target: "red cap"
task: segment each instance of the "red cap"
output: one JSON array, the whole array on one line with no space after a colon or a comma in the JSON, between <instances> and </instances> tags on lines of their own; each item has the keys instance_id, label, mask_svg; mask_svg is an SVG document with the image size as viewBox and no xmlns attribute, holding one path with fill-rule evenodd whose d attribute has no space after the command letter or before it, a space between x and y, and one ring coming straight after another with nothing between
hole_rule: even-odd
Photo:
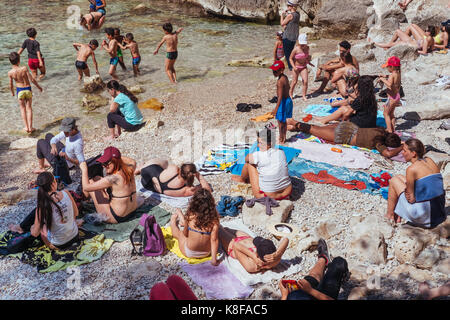
<instances>
[{"instance_id":1,"label":"red cap","mask_svg":"<svg viewBox=\"0 0 450 320\"><path fill-rule=\"evenodd\" d=\"M389 66L396 67L400 67L401 63L399 58L395 56L391 56L383 66L382 64L382 68L385 68Z\"/></svg>"},{"instance_id":2,"label":"red cap","mask_svg":"<svg viewBox=\"0 0 450 320\"><path fill-rule=\"evenodd\" d=\"M280 69L285 69L285 66L283 62L278 60L279 61L275 61L271 67L269 68L275 71L282 70Z\"/></svg>"},{"instance_id":3,"label":"red cap","mask_svg":"<svg viewBox=\"0 0 450 320\"><path fill-rule=\"evenodd\" d=\"M97 162L104 163L111 161L113 158L118 159L122 158L121 157L121 154L119 150L117 148L113 147L109 147L105 149L103 154L99 159L98 157Z\"/></svg>"}]
</instances>

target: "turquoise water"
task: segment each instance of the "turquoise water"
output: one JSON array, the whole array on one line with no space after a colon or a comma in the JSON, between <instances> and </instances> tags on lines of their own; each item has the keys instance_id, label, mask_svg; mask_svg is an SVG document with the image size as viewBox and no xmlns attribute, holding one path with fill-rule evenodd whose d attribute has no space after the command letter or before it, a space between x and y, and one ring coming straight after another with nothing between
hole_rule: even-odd
<instances>
[{"instance_id":1,"label":"turquoise water","mask_svg":"<svg viewBox=\"0 0 450 320\"><path fill-rule=\"evenodd\" d=\"M82 13L87 13L89 2L85 0L61 1L51 0L47 1L27 0L15 2L0 0L0 41L2 49L0 53L0 134L3 140L11 141L17 139L23 126L16 98L10 95L7 73L10 69L8 54L12 51L17 51L27 37L25 32L28 27L35 27L38 32L37 39L40 43L47 70L47 76L40 83L44 90L42 94L34 87L33 109L34 113L33 126L43 132L49 128L46 124L60 117L67 116L77 116L85 127L107 122L102 115L107 113L107 107L101 109L96 116L83 113L81 106L83 94L79 92L80 87L75 66L76 52L72 45L73 41L86 43L95 38L100 42L106 37L102 31L104 27L120 27L122 35L131 31L139 45L142 58L141 67L142 76L134 79L131 67L131 56L128 50L123 55L128 70L124 73L118 65L118 75L121 82L128 86L138 84L146 89L146 93L139 97L141 100L176 91L177 87L170 84L164 71L165 46L158 55L154 57L153 52L163 35L161 24L168 21L172 22L175 28L184 27L179 42L179 58L176 64L179 86L194 81L206 81L212 77L218 77L234 69L226 66L227 61L262 55L271 56L274 42L274 34L280 27L224 20L191 14L178 5L164 1L107 1L107 19L102 30L89 31L68 27L74 18L67 10L71 6L78 6ZM109 81L109 56L104 50L96 49L96 56L101 76L105 82ZM153 11L146 15L134 15L131 10L142 2ZM22 65L27 65L27 51L22 54ZM92 62L88 59L91 75L95 73Z\"/></svg>"}]
</instances>

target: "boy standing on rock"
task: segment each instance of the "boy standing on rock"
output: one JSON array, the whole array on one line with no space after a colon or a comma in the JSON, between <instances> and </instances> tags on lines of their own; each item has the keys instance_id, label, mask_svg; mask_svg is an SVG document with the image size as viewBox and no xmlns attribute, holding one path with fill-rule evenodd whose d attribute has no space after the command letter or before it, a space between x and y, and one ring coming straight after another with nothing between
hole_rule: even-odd
<instances>
[{"instance_id":1,"label":"boy standing on rock","mask_svg":"<svg viewBox=\"0 0 450 320\"><path fill-rule=\"evenodd\" d=\"M269 68L273 70L273 76L278 77L277 86L277 94L278 100L276 107L272 113L278 121L279 131L279 144L284 144L286 140L287 126L287 119L292 118L293 106L293 102L289 94L290 88L288 77L284 74L285 66L282 61L275 61L273 65Z\"/></svg>"},{"instance_id":2,"label":"boy standing on rock","mask_svg":"<svg viewBox=\"0 0 450 320\"><path fill-rule=\"evenodd\" d=\"M171 23L164 23L163 28L165 35L162 40L158 45L156 50L154 51L154 55L156 55L162 45L166 42L166 47L167 51L165 63L165 70L169 78L172 83L177 83L176 72L174 68L174 65L178 56L177 46L178 44L178 35L184 28L180 28L175 32L173 32L173 27Z\"/></svg>"},{"instance_id":3,"label":"boy standing on rock","mask_svg":"<svg viewBox=\"0 0 450 320\"><path fill-rule=\"evenodd\" d=\"M73 43L75 50L78 51L77 55L77 59L75 65L77 70L79 74L78 80L81 81L84 73L85 77L90 77L90 72L89 68L87 64L87 60L91 55L96 71L96 73L99 74L97 62L96 61L94 52L98 46L98 41L94 39L89 42L89 44Z\"/></svg>"}]
</instances>

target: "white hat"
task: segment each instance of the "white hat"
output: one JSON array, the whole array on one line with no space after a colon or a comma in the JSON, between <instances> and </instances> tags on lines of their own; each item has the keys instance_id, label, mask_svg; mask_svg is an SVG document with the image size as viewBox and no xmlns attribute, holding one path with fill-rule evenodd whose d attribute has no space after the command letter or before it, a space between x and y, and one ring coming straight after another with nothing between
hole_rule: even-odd
<instances>
[{"instance_id":1,"label":"white hat","mask_svg":"<svg viewBox=\"0 0 450 320\"><path fill-rule=\"evenodd\" d=\"M287 0L287 5L292 6L298 6L298 2L300 1L297 0L289 0L288 2Z\"/></svg>"},{"instance_id":2,"label":"white hat","mask_svg":"<svg viewBox=\"0 0 450 320\"><path fill-rule=\"evenodd\" d=\"M308 44L307 41L307 34L303 34L305 33L301 34L300 34L298 38L299 44L303 45L307 45Z\"/></svg>"}]
</instances>

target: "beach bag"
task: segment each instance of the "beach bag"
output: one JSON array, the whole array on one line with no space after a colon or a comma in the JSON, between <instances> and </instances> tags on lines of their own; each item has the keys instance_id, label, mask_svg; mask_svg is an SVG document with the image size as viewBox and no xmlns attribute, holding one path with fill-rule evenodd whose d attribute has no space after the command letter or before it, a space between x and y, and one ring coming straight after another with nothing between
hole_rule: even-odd
<instances>
[{"instance_id":1,"label":"beach bag","mask_svg":"<svg viewBox=\"0 0 450 320\"><path fill-rule=\"evenodd\" d=\"M88 169L88 175L89 179L92 179L96 177L97 176L104 177L102 164L97 161L97 159L101 157L101 154L99 154L99 155L95 157L89 158L86 162Z\"/></svg>"},{"instance_id":2,"label":"beach bag","mask_svg":"<svg viewBox=\"0 0 450 320\"><path fill-rule=\"evenodd\" d=\"M141 218L138 226L134 229L130 235L130 241L133 248L132 255L157 256L161 255L165 252L166 248L165 240L162 231L160 227L157 223L155 217L151 215L144 214Z\"/></svg>"},{"instance_id":3,"label":"beach bag","mask_svg":"<svg viewBox=\"0 0 450 320\"><path fill-rule=\"evenodd\" d=\"M69 168L65 159L59 156L56 156L54 160L53 160L51 164L53 169L53 174L55 178L58 182L62 182L66 185L72 184L72 180L70 176L69 169Z\"/></svg>"}]
</instances>

